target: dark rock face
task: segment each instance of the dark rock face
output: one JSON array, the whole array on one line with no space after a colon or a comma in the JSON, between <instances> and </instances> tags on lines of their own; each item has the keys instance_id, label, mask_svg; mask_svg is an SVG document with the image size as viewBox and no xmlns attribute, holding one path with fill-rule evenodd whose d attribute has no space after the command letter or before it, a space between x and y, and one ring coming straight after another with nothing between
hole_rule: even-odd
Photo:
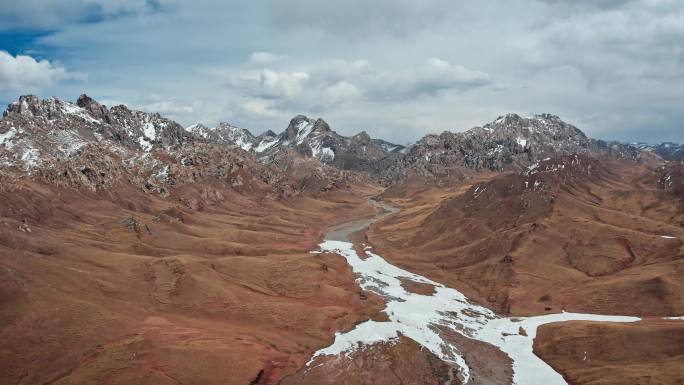
<instances>
[{"instance_id":1,"label":"dark rock face","mask_svg":"<svg viewBox=\"0 0 684 385\"><path fill-rule=\"evenodd\" d=\"M168 196L174 189L189 183L212 181L234 190L259 193L274 197L286 197L300 193L305 188L342 188L351 175L323 165L295 178L291 172L257 162L254 156L238 148L254 138L248 131L224 124L212 131L198 125L188 131L175 122L159 115L132 110L122 105L109 109L86 95L81 95L75 104L52 98L41 100L30 94L9 105L0 121L0 176L4 182L28 178L67 187L84 188L96 191L120 185L134 185L146 192ZM3 183L3 188L11 188L12 183ZM302 180L318 182L303 184Z\"/></svg>"},{"instance_id":2,"label":"dark rock face","mask_svg":"<svg viewBox=\"0 0 684 385\"><path fill-rule=\"evenodd\" d=\"M656 179L656 184L658 188L670 193L680 200L682 204L680 209L684 211L684 161L679 161L669 161L660 167L656 169L655 173Z\"/></svg>"},{"instance_id":3,"label":"dark rock face","mask_svg":"<svg viewBox=\"0 0 684 385\"><path fill-rule=\"evenodd\" d=\"M19 97L19 101L11 103L3 114L3 116L7 116L8 114L13 113L22 115L27 116L33 116L40 113L41 108L39 99L34 95L24 95Z\"/></svg>"},{"instance_id":4,"label":"dark rock face","mask_svg":"<svg viewBox=\"0 0 684 385\"><path fill-rule=\"evenodd\" d=\"M411 173L426 177L446 177L457 176L466 169L502 171L522 169L538 161L549 157L576 154L585 154L600 158L622 158L643 161L659 158L658 156L641 150L634 146L616 142L608 143L588 138L581 130L563 121L557 116L546 114L524 117L513 113L498 118L493 122L461 133L445 132L439 135L427 135L410 148L405 156L397 158L386 167L380 176L385 185L402 178Z\"/></svg>"},{"instance_id":5,"label":"dark rock face","mask_svg":"<svg viewBox=\"0 0 684 385\"><path fill-rule=\"evenodd\" d=\"M100 104L96 101L85 94L81 94L77 100L76 105L81 108L82 108L95 118L102 120L107 123L111 124L113 121L112 115L108 111L107 107Z\"/></svg>"},{"instance_id":6,"label":"dark rock face","mask_svg":"<svg viewBox=\"0 0 684 385\"><path fill-rule=\"evenodd\" d=\"M665 145L653 147L644 145L602 141L589 138L578 128L561 120L558 116L547 114L524 117L514 114L507 114L481 127L476 127L464 132L444 132L438 135L427 135L408 148L378 139L373 139L365 131L348 138L338 134L322 119L312 119L302 115L296 115L282 133L276 134L270 131L256 137L248 131L222 123L212 130L200 125L192 126L193 131L202 130L204 137L238 146L256 155L261 163L273 165L288 162L286 158L294 154L317 159L326 164L342 170L361 171L367 173L385 185L390 185L413 175L429 178L446 178L462 176L467 171L489 170L494 171L521 170L537 161L551 157L575 154L587 155L600 159L626 159L638 162L649 162L654 164L662 161L656 149ZM226 127L230 127L230 134L222 135Z\"/></svg>"},{"instance_id":7,"label":"dark rock face","mask_svg":"<svg viewBox=\"0 0 684 385\"><path fill-rule=\"evenodd\" d=\"M684 143L678 143L666 142L658 145L654 146L654 152L666 160L684 160Z\"/></svg>"},{"instance_id":8,"label":"dark rock face","mask_svg":"<svg viewBox=\"0 0 684 385\"><path fill-rule=\"evenodd\" d=\"M182 174L187 181L199 179L197 175L224 178L239 168L251 170L252 177L265 183L282 182L297 173L300 179L281 191L288 191L317 186L327 189L343 186L347 180L359 179L358 171L388 186L412 175L428 178L448 178L479 170L522 170L534 163L550 157L579 154L601 159L628 159L633 161L659 163L665 158L676 158L682 155L681 145L666 143L656 146L601 141L589 138L579 129L556 116L547 114L524 117L514 114L505 115L486 125L458 133L446 131L438 135L427 135L408 148L370 137L365 131L349 137L338 134L323 120L296 115L279 135L270 131L255 136L248 130L223 122L212 128L197 124L186 128L158 114L132 110L123 105L107 108L86 95L81 95L75 104L52 98L40 100L35 96L26 95L8 106L0 123L0 162L5 176L36 175L54 182L66 178L72 183L97 189L108 186L124 177L141 185L145 190L168 194L170 185L180 185L182 181L170 181ZM241 174L240 179L225 182L236 188L247 188L250 179ZM184 173L180 171L202 168L204 173ZM310 173L304 176L297 167Z\"/></svg>"},{"instance_id":9,"label":"dark rock face","mask_svg":"<svg viewBox=\"0 0 684 385\"><path fill-rule=\"evenodd\" d=\"M290 157L293 153L317 159L323 163L344 170L363 171L375 174L381 163L387 158L399 153L404 147L381 140L372 138L364 132L351 137L347 137L340 135L331 129L327 122L322 119L314 119L301 115L297 115L290 122L286 129L279 134L269 131L257 136L245 129L235 127L223 122L214 128L210 129L202 125L192 125L189 130L205 138L222 143L235 145L254 154L263 164L276 164L287 162L283 157Z\"/></svg>"}]
</instances>

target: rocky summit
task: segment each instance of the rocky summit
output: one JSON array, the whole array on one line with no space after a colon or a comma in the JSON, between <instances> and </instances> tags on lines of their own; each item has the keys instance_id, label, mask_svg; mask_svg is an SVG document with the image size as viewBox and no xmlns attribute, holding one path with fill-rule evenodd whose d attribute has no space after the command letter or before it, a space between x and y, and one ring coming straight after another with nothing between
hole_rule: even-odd
<instances>
[{"instance_id":1,"label":"rocky summit","mask_svg":"<svg viewBox=\"0 0 684 385\"><path fill-rule=\"evenodd\" d=\"M408 147L370 137L365 131L349 137L338 134L322 119L314 119L301 115L295 116L279 135L270 130L258 135L225 122L210 128L202 124L195 124L185 128L157 114L131 110L122 105L109 108L82 94L75 103L52 98L41 100L34 96L28 95L9 105L3 114L0 136L4 147L1 157L6 174L18 175L22 173L49 174L45 166L59 164L87 157L89 152L106 152L106 157L120 159L120 165L131 170L134 163L138 178L148 179L153 176L156 184L176 175L171 168L193 166L186 153L192 149L209 148L219 151L232 148L231 154L268 167L276 167L291 164L293 157L317 160L323 169L361 172L389 186L412 175L430 178L459 177L471 170L487 170L500 171L522 169L539 160L556 155L585 154L604 159L629 159L639 162L656 162L661 159L677 160L682 149L671 142L653 146L610 142L588 138L581 130L548 113L525 118L514 113L502 116L490 123L461 132L446 131L438 135L429 134ZM160 154L176 159L169 165ZM116 170L101 171L107 179Z\"/></svg>"},{"instance_id":2,"label":"rocky summit","mask_svg":"<svg viewBox=\"0 0 684 385\"><path fill-rule=\"evenodd\" d=\"M459 177L467 170L489 170L500 171L521 169L539 160L558 155L585 154L601 158L623 158L641 162L660 159L657 155L633 145L615 142L610 143L589 138L578 128L561 120L558 116L547 114L524 117L514 114L508 114L480 127L476 127L464 132L454 132L446 131L438 135L427 135L417 142L401 157L392 162L381 176L384 183L391 184L393 180L400 179L411 173L426 177Z\"/></svg>"},{"instance_id":3,"label":"rocky summit","mask_svg":"<svg viewBox=\"0 0 684 385\"><path fill-rule=\"evenodd\" d=\"M211 130L199 125L186 129L177 123L158 114L132 110L122 105L109 108L82 94L74 104L54 98L42 100L30 95L24 96L7 107L0 122L0 142L3 146L0 158L2 165L0 172L4 178L14 179L26 176L56 184L86 187L93 190L110 187L117 184L133 184L146 191L167 195L172 188L209 178L236 189L255 189L257 185L270 186L271 194L297 194L303 185L286 172L257 161L248 151L247 140L256 140L248 132L224 123ZM334 185L340 185L351 176L323 164L311 168L307 175L320 180L320 188L330 188Z\"/></svg>"}]
</instances>

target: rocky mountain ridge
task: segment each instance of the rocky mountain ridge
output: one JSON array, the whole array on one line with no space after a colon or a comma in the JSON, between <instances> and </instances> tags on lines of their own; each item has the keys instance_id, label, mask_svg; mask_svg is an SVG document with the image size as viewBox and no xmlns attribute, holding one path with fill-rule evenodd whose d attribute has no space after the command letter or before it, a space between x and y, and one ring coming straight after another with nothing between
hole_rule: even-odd
<instances>
[{"instance_id":1,"label":"rocky mountain ridge","mask_svg":"<svg viewBox=\"0 0 684 385\"><path fill-rule=\"evenodd\" d=\"M48 183L79 188L84 187L94 191L120 184L132 184L147 192L154 192L166 197L171 190L190 183L211 180L231 189L255 191L272 196L284 197L300 193L304 182L318 192L344 185L346 180L355 176L321 164L308 164L298 177L256 161L252 155L236 146L227 145L228 141L239 141L232 126L223 126L218 130L203 132L200 126L189 132L177 123L160 115L131 110L122 105L109 108L82 94L74 104L54 98L40 100L34 96L28 95L9 105L0 123L0 177L7 181L17 180L27 176ZM9 189L13 183L3 183Z\"/></svg>"},{"instance_id":2,"label":"rocky mountain ridge","mask_svg":"<svg viewBox=\"0 0 684 385\"><path fill-rule=\"evenodd\" d=\"M302 115L297 115L290 122L288 127L279 134L269 131L259 135L254 135L248 130L236 127L226 123L221 123L212 129L200 124L196 124L186 128L190 132L221 143L236 145L244 150L252 153L265 164L278 163L290 149L303 156L315 158L326 164L345 170L374 172L376 165L380 160L399 156L406 147L378 139L373 139L365 131L350 137L343 136L332 130L328 124L322 119L315 119Z\"/></svg>"},{"instance_id":3,"label":"rocky mountain ridge","mask_svg":"<svg viewBox=\"0 0 684 385\"><path fill-rule=\"evenodd\" d=\"M30 173L54 181L61 175L78 175L80 182L95 188L113 182L107 178L134 171L136 183L165 194L171 186L184 184L174 179L201 163L191 155L199 151L214 151L215 155L203 157L213 169L215 162L230 162L207 174L224 179L226 169L250 169L263 182L280 184L295 173L301 180L315 174L324 189L341 185L345 179L361 177L352 172L362 172L388 186L414 175L427 178L463 177L467 173L480 170L523 170L536 162L550 157L580 154L599 159L624 159L657 165L664 159L675 159L682 154L681 145L666 143L655 146L609 142L589 138L579 129L554 115L544 114L528 117L512 114L501 116L492 122L463 132L446 132L427 135L409 147L371 138L365 131L349 137L338 134L322 119L314 119L301 115L295 116L280 134L270 131L257 135L228 123L221 123L212 129L199 123L185 128L161 115L131 110L122 105L109 108L82 94L74 104L51 97L44 100L28 95L9 105L0 124L0 162L5 177ZM83 162L105 162L97 167L84 166ZM245 181L229 180L230 185L243 186ZM64 167L75 172L62 171Z\"/></svg>"},{"instance_id":4,"label":"rocky mountain ridge","mask_svg":"<svg viewBox=\"0 0 684 385\"><path fill-rule=\"evenodd\" d=\"M658 155L665 160L670 161L684 160L684 143L665 142L653 145L644 143L631 143L630 145L639 149L643 151L647 151L652 152Z\"/></svg>"},{"instance_id":5,"label":"rocky mountain ridge","mask_svg":"<svg viewBox=\"0 0 684 385\"><path fill-rule=\"evenodd\" d=\"M520 170L538 161L549 157L576 154L584 154L602 159L627 159L640 162L661 162L660 156L652 151L646 151L634 145L617 142L607 142L589 138L578 128L561 120L557 115L544 114L525 117L512 113L500 117L490 123L462 132L454 132L446 131L438 135L434 134L425 136L409 149L404 157L389 164L381 176L384 183L414 174L424 177L458 177L468 170L491 170L495 171Z\"/></svg>"}]
</instances>

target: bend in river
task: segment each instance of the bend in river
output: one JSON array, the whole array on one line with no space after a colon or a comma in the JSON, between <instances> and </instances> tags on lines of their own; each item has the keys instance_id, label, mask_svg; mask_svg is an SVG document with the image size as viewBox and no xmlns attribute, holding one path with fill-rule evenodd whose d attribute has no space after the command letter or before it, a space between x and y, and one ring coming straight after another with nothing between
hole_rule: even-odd
<instances>
[{"instance_id":1,"label":"bend in river","mask_svg":"<svg viewBox=\"0 0 684 385\"><path fill-rule=\"evenodd\" d=\"M385 299L387 304L384 310L390 320L386 322L365 321L347 333L337 333L333 344L316 352L307 365L314 365L317 357L327 355L351 354L360 346L394 341L401 335L408 337L429 350L441 359L458 367L460 378L465 385L471 379L470 370L461 351L444 337L440 329L446 328L466 337L494 345L510 357L513 364L513 384L566 384L563 377L533 353L532 345L538 327L546 323L576 320L615 322L636 322L641 318L624 316L610 316L574 313L562 313L531 317L504 318L496 314L489 309L473 303L459 291L397 267L389 263L366 246L363 258L358 255L349 239L350 234L364 229L372 223L399 210L383 203L372 201L376 206L385 209L384 213L373 218L348 222L331 228L320 246L319 252L337 253L345 258L357 276L357 281L362 289L373 292ZM432 285L436 288L430 296L409 292L402 285L402 279Z\"/></svg>"}]
</instances>

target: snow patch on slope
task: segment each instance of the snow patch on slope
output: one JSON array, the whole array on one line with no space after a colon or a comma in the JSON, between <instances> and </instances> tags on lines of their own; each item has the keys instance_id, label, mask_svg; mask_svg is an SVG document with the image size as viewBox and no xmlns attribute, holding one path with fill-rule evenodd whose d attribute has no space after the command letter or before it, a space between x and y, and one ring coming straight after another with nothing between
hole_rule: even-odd
<instances>
[{"instance_id":1,"label":"snow patch on slope","mask_svg":"<svg viewBox=\"0 0 684 385\"><path fill-rule=\"evenodd\" d=\"M238 137L235 141L236 145L246 151L248 151L252 148L253 144L253 143L246 141L244 137Z\"/></svg>"},{"instance_id":2,"label":"snow patch on slope","mask_svg":"<svg viewBox=\"0 0 684 385\"><path fill-rule=\"evenodd\" d=\"M314 123L307 120L301 120L296 127L297 129L296 144L300 144L306 139L313 129Z\"/></svg>"},{"instance_id":3,"label":"snow patch on slope","mask_svg":"<svg viewBox=\"0 0 684 385\"><path fill-rule=\"evenodd\" d=\"M156 139L156 132L155 127L153 123L148 122L144 124L143 129L143 134L152 141Z\"/></svg>"},{"instance_id":4,"label":"snow patch on slope","mask_svg":"<svg viewBox=\"0 0 684 385\"><path fill-rule=\"evenodd\" d=\"M279 142L277 138L273 138L271 139L265 139L261 141L255 149L256 152L259 153L263 152L275 145L275 144Z\"/></svg>"},{"instance_id":5,"label":"snow patch on slope","mask_svg":"<svg viewBox=\"0 0 684 385\"><path fill-rule=\"evenodd\" d=\"M6 133L0 133L0 144L6 145L5 146L8 151L9 149L10 151L13 146L13 145L12 141L16 136L19 132L18 131L15 127L11 127Z\"/></svg>"},{"instance_id":6,"label":"snow patch on slope","mask_svg":"<svg viewBox=\"0 0 684 385\"><path fill-rule=\"evenodd\" d=\"M323 147L321 151L320 159L327 162L334 160L335 156L335 155L334 151L330 148L326 147Z\"/></svg>"},{"instance_id":7,"label":"snow patch on slope","mask_svg":"<svg viewBox=\"0 0 684 385\"><path fill-rule=\"evenodd\" d=\"M24 163L27 170L32 168L36 166L40 158L40 154L39 150L35 148L30 147L25 149L21 156L21 159Z\"/></svg>"},{"instance_id":8,"label":"snow patch on slope","mask_svg":"<svg viewBox=\"0 0 684 385\"><path fill-rule=\"evenodd\" d=\"M145 152L149 152L152 148L152 146L151 142L147 140L144 136L140 136L138 139L138 142L140 146Z\"/></svg>"},{"instance_id":9,"label":"snow patch on slope","mask_svg":"<svg viewBox=\"0 0 684 385\"><path fill-rule=\"evenodd\" d=\"M66 114L76 116L85 120L92 123L101 124L101 121L96 119L91 116L82 108L74 104L68 102L64 102L62 106L62 111Z\"/></svg>"},{"instance_id":10,"label":"snow patch on slope","mask_svg":"<svg viewBox=\"0 0 684 385\"><path fill-rule=\"evenodd\" d=\"M56 141L61 151L70 156L87 144L84 140L83 140L75 133L70 131L64 130L58 130L54 133Z\"/></svg>"}]
</instances>

